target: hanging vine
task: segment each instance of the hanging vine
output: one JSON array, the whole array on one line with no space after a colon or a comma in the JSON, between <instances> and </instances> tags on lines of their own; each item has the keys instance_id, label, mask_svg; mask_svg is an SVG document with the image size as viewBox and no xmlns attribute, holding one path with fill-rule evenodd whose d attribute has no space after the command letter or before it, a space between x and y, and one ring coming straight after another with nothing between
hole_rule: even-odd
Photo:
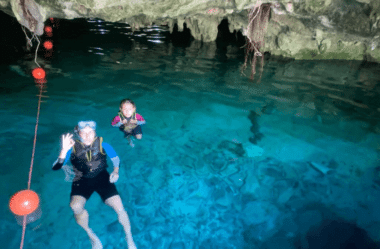
<instances>
[{"instance_id":1,"label":"hanging vine","mask_svg":"<svg viewBox=\"0 0 380 249\"><path fill-rule=\"evenodd\" d=\"M266 32L270 13L271 5L270 3L261 4L259 0L254 7L249 11L248 16L249 23L247 27L246 37L247 39L245 61L242 68L242 73L246 69L248 60L252 56L251 63L252 67L251 68L251 80L253 80L256 72L256 68L257 56L261 57L261 70L260 79L261 77L264 65L264 57L262 51L265 45L264 37Z\"/></svg>"}]
</instances>

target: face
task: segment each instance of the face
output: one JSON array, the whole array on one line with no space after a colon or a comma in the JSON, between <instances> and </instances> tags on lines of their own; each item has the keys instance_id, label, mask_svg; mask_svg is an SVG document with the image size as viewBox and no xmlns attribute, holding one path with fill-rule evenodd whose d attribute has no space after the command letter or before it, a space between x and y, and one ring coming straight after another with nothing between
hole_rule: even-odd
<instances>
[{"instance_id":1,"label":"face","mask_svg":"<svg viewBox=\"0 0 380 249\"><path fill-rule=\"evenodd\" d=\"M132 116L132 115L136 110L136 108L130 103L125 103L121 106L123 107L119 110L121 110L124 116L128 118Z\"/></svg>"},{"instance_id":2,"label":"face","mask_svg":"<svg viewBox=\"0 0 380 249\"><path fill-rule=\"evenodd\" d=\"M94 130L88 126L83 129L79 131L79 135L82 139L82 142L87 145L91 144L94 140L96 135Z\"/></svg>"}]
</instances>

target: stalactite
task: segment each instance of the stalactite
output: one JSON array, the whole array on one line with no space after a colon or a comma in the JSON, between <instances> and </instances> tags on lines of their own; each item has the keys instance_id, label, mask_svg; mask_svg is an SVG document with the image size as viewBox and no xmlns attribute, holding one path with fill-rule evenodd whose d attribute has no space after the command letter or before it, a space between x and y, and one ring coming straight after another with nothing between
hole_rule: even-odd
<instances>
[{"instance_id":1,"label":"stalactite","mask_svg":"<svg viewBox=\"0 0 380 249\"><path fill-rule=\"evenodd\" d=\"M259 4L259 1L249 12L248 16L249 22L247 29L246 38L247 36L246 52L245 61L243 66L242 71L246 69L248 60L250 56L254 56L251 61L252 66L251 73L251 79L253 80L256 69L257 56L261 56L261 70L260 79L264 64L264 57L261 51L265 45L264 37L266 32L271 7L270 9L271 4ZM250 54L253 52L253 55Z\"/></svg>"},{"instance_id":2,"label":"stalactite","mask_svg":"<svg viewBox=\"0 0 380 249\"><path fill-rule=\"evenodd\" d=\"M30 30L30 32L34 33L36 35L42 35L43 33L44 19L39 10L39 6L32 0L14 0L10 3L12 3L12 9L16 17L20 23L21 24Z\"/></svg>"}]
</instances>

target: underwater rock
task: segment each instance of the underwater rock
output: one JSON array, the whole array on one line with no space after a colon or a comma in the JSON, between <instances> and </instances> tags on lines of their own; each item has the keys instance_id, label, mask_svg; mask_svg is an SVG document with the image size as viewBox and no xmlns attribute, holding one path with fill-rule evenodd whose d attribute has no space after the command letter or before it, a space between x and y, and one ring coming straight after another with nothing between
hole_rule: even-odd
<instances>
[{"instance_id":1,"label":"underwater rock","mask_svg":"<svg viewBox=\"0 0 380 249\"><path fill-rule=\"evenodd\" d=\"M146 217L148 215L152 215L150 214L155 213L155 206L151 203L151 199L149 197L148 199L146 195L142 195L136 199L133 206L138 215L142 217Z\"/></svg>"},{"instance_id":2,"label":"underwater rock","mask_svg":"<svg viewBox=\"0 0 380 249\"><path fill-rule=\"evenodd\" d=\"M260 191L261 185L258 179L257 180L257 176L256 172L248 172L248 174L245 180L245 182L243 186L240 189L241 192L247 194L251 194L257 197L259 195Z\"/></svg>"},{"instance_id":3,"label":"underwater rock","mask_svg":"<svg viewBox=\"0 0 380 249\"><path fill-rule=\"evenodd\" d=\"M217 148L221 150L226 150L231 152L238 157L240 157L244 156L245 152L241 143L236 143L231 141L225 140L219 144Z\"/></svg>"},{"instance_id":4,"label":"underwater rock","mask_svg":"<svg viewBox=\"0 0 380 249\"><path fill-rule=\"evenodd\" d=\"M271 165L269 165L265 167L261 167L259 170L260 174L272 177L276 179L283 179L286 175L285 171L282 168Z\"/></svg>"},{"instance_id":5,"label":"underwater rock","mask_svg":"<svg viewBox=\"0 0 380 249\"><path fill-rule=\"evenodd\" d=\"M380 166L379 166L373 169L373 181L379 188L380 186Z\"/></svg>"},{"instance_id":6,"label":"underwater rock","mask_svg":"<svg viewBox=\"0 0 380 249\"><path fill-rule=\"evenodd\" d=\"M263 223L267 223L266 229L270 230L274 227L276 219L280 214L280 212L277 207L272 204L268 202L260 201L253 201L246 204L241 214L243 218L243 223L246 225L255 225Z\"/></svg>"},{"instance_id":7,"label":"underwater rock","mask_svg":"<svg viewBox=\"0 0 380 249\"><path fill-rule=\"evenodd\" d=\"M172 242L170 245L169 249L186 249L186 247L184 243L180 241L175 241L177 242Z\"/></svg>"},{"instance_id":8,"label":"underwater rock","mask_svg":"<svg viewBox=\"0 0 380 249\"><path fill-rule=\"evenodd\" d=\"M311 228L315 227L320 226L323 220L323 216L321 212L317 210L308 210L301 213L297 216L295 220L299 227L299 231L303 234L306 234Z\"/></svg>"},{"instance_id":9,"label":"underwater rock","mask_svg":"<svg viewBox=\"0 0 380 249\"><path fill-rule=\"evenodd\" d=\"M196 181L198 182L193 182L189 184L187 184L187 188L188 192L187 196L192 197L196 197L203 198L205 199L209 197L211 189L211 187L207 186L207 184L203 181Z\"/></svg>"},{"instance_id":10,"label":"underwater rock","mask_svg":"<svg viewBox=\"0 0 380 249\"><path fill-rule=\"evenodd\" d=\"M191 198L184 200L174 200L170 202L169 211L170 215L175 216L187 216L196 217L196 214L201 205L205 202L203 198L195 197L191 197Z\"/></svg>"},{"instance_id":11,"label":"underwater rock","mask_svg":"<svg viewBox=\"0 0 380 249\"><path fill-rule=\"evenodd\" d=\"M270 157L264 159L263 160L257 161L256 165L258 169L273 168L277 169L278 171L282 171L284 167L283 165L284 163L274 158Z\"/></svg>"},{"instance_id":12,"label":"underwater rock","mask_svg":"<svg viewBox=\"0 0 380 249\"><path fill-rule=\"evenodd\" d=\"M366 227L366 230L368 235L372 240L376 241L380 241L380 232L379 234L380 228L380 222L377 222L373 224L368 227Z\"/></svg>"},{"instance_id":13,"label":"underwater rock","mask_svg":"<svg viewBox=\"0 0 380 249\"><path fill-rule=\"evenodd\" d=\"M232 195L227 193L224 189L217 189L213 191L213 196L215 199L214 203L221 206L222 207L227 208L231 206L233 196Z\"/></svg>"},{"instance_id":14,"label":"underwater rock","mask_svg":"<svg viewBox=\"0 0 380 249\"><path fill-rule=\"evenodd\" d=\"M282 204L284 204L289 201L290 198L294 195L295 191L295 189L293 188L288 188L287 190L282 193L281 194L278 198L277 201L277 203Z\"/></svg>"},{"instance_id":15,"label":"underwater rock","mask_svg":"<svg viewBox=\"0 0 380 249\"><path fill-rule=\"evenodd\" d=\"M202 157L209 167L210 171L214 173L218 173L223 170L224 170L227 165L227 162L231 159L233 159L231 157L229 158L225 156L225 152L224 152L213 151L203 156L205 157Z\"/></svg>"},{"instance_id":16,"label":"underwater rock","mask_svg":"<svg viewBox=\"0 0 380 249\"><path fill-rule=\"evenodd\" d=\"M229 197L225 195L226 196L223 196L215 200L215 204L216 204L224 208L230 208L232 202L232 198Z\"/></svg>"},{"instance_id":17,"label":"underwater rock","mask_svg":"<svg viewBox=\"0 0 380 249\"><path fill-rule=\"evenodd\" d=\"M120 226L118 221L117 220L107 225L107 228L106 226L107 233L115 233L119 231L119 226Z\"/></svg>"},{"instance_id":18,"label":"underwater rock","mask_svg":"<svg viewBox=\"0 0 380 249\"><path fill-rule=\"evenodd\" d=\"M290 238L292 237L284 236L280 236L282 237L271 237L269 240L265 241L262 248L269 249L278 249L280 244L281 249L295 249L293 242Z\"/></svg>"},{"instance_id":19,"label":"underwater rock","mask_svg":"<svg viewBox=\"0 0 380 249\"><path fill-rule=\"evenodd\" d=\"M187 189L188 179L183 176L174 176L169 180L167 182L167 188L168 192L174 195L183 195L187 193L188 191Z\"/></svg>"},{"instance_id":20,"label":"underwater rock","mask_svg":"<svg viewBox=\"0 0 380 249\"><path fill-rule=\"evenodd\" d=\"M248 175L244 172L240 171L230 175L229 176L226 181L234 187L238 189L244 185L245 184L245 180L247 176Z\"/></svg>"},{"instance_id":21,"label":"underwater rock","mask_svg":"<svg viewBox=\"0 0 380 249\"><path fill-rule=\"evenodd\" d=\"M166 175L163 170L153 167L149 174L146 178L147 181L152 185L153 189L152 189L153 191L159 189L164 185L165 181Z\"/></svg>"},{"instance_id":22,"label":"underwater rock","mask_svg":"<svg viewBox=\"0 0 380 249\"><path fill-rule=\"evenodd\" d=\"M195 222L190 220L190 221L183 225L182 230L182 231L184 235L193 236L196 232L198 230L197 226Z\"/></svg>"},{"instance_id":23,"label":"underwater rock","mask_svg":"<svg viewBox=\"0 0 380 249\"><path fill-rule=\"evenodd\" d=\"M315 169L320 172L324 175L325 175L331 171L331 169L322 164L321 164L314 162L310 162L310 165Z\"/></svg>"},{"instance_id":24,"label":"underwater rock","mask_svg":"<svg viewBox=\"0 0 380 249\"><path fill-rule=\"evenodd\" d=\"M255 145L249 144L245 144L244 148L247 156L251 158L261 156L263 155L264 151L261 147Z\"/></svg>"},{"instance_id":25,"label":"underwater rock","mask_svg":"<svg viewBox=\"0 0 380 249\"><path fill-rule=\"evenodd\" d=\"M310 166L311 166L316 170L324 175L325 175L331 171L331 170L336 168L337 167L337 163L325 153L321 152L319 153L315 153L310 156L307 158L309 162Z\"/></svg>"},{"instance_id":26,"label":"underwater rock","mask_svg":"<svg viewBox=\"0 0 380 249\"><path fill-rule=\"evenodd\" d=\"M141 242L154 241L151 243L147 243L143 244L140 248L169 248L169 247L173 242L173 236L169 235L164 236L162 235L166 233L163 233L159 236L151 238L153 240L146 240L144 239L139 242L141 245Z\"/></svg>"},{"instance_id":27,"label":"underwater rock","mask_svg":"<svg viewBox=\"0 0 380 249\"><path fill-rule=\"evenodd\" d=\"M296 222L294 221L292 212L291 214L290 212L289 214L282 215L285 216L282 221L281 224L282 224L281 231L282 233L286 234L287 237L291 237L296 235L299 231L299 228Z\"/></svg>"},{"instance_id":28,"label":"underwater rock","mask_svg":"<svg viewBox=\"0 0 380 249\"><path fill-rule=\"evenodd\" d=\"M357 225L340 220L325 220L317 227L312 229L308 232L306 237L309 245L309 249L317 249L322 248L326 249L345 248L375 249L380 248L379 245L372 240L370 238L365 230L358 227Z\"/></svg>"},{"instance_id":29,"label":"underwater rock","mask_svg":"<svg viewBox=\"0 0 380 249\"><path fill-rule=\"evenodd\" d=\"M262 223L254 225L250 225L243 233L244 238L246 242L246 243L251 244L259 243L267 240L271 237L278 232L278 228L276 227L274 223Z\"/></svg>"},{"instance_id":30,"label":"underwater rock","mask_svg":"<svg viewBox=\"0 0 380 249\"><path fill-rule=\"evenodd\" d=\"M227 163L227 165L225 169L223 171L219 172L222 177L227 177L233 174L234 174L239 171L239 166L235 163Z\"/></svg>"}]
</instances>

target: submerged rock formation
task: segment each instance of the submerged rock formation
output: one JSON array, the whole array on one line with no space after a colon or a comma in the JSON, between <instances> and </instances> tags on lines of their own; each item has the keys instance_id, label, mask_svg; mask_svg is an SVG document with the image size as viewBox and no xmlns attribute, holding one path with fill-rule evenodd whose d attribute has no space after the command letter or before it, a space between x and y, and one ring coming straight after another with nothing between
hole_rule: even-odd
<instances>
[{"instance_id":1,"label":"submerged rock formation","mask_svg":"<svg viewBox=\"0 0 380 249\"><path fill-rule=\"evenodd\" d=\"M19 22L37 35L41 35L43 21L50 17L67 19L82 18L98 18L111 22L125 22L131 25L133 30L154 24L159 25L169 25L171 32L176 24L180 32L185 24L195 39L207 42L216 41L218 30L218 26L224 18L228 20L230 32L242 32L244 36L252 32L246 28L249 24L248 15L254 6L259 6L263 4L270 4L271 11L265 36L265 47L261 48L260 52L267 52L276 55L298 59L334 59L363 60L375 62L380 62L380 0L280 0L276 1L262 0L149 0L62 0L58 1L46 0L0 0L0 10L8 14L16 17Z\"/></svg>"}]
</instances>

